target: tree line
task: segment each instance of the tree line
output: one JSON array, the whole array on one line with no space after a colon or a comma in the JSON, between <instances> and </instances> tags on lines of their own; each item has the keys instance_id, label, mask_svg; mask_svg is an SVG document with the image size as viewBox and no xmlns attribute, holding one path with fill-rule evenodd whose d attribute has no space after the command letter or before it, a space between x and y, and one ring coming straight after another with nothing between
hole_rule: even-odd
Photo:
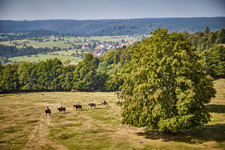
<instances>
[{"instance_id":1,"label":"tree line","mask_svg":"<svg viewBox=\"0 0 225 150\"><path fill-rule=\"evenodd\" d=\"M210 27L212 31L218 30L225 26L225 17L200 17L198 18L155 18L133 19L117 19L95 20L46 20L24 21L16 21L4 20L0 21L0 32L6 33L29 32L35 30L48 30L52 35L51 30L60 34L80 35L91 36L117 35L125 35L144 34L148 34L153 31L159 28L167 28L171 32L176 31L180 32L187 31L192 33L204 30L206 26ZM46 34L43 31L42 34Z\"/></svg>"},{"instance_id":2,"label":"tree line","mask_svg":"<svg viewBox=\"0 0 225 150\"><path fill-rule=\"evenodd\" d=\"M42 53L46 53L58 51L61 49L56 47L50 48L46 48L48 47L42 48L35 48L31 46L20 48L15 47L17 46L8 46L0 44L0 54L1 60L0 58L0 63L4 63L3 64L7 62L7 59L2 59L5 57L7 58L21 56L28 56Z\"/></svg>"},{"instance_id":3,"label":"tree line","mask_svg":"<svg viewBox=\"0 0 225 150\"><path fill-rule=\"evenodd\" d=\"M225 29L223 28L220 30L214 32L210 32L210 30L208 27L202 32L198 32L191 34L187 34L187 32L184 32L182 33L186 39L190 40L192 44L196 49L198 53L202 58L203 62L203 64L202 66L205 71L213 77L216 78L220 77L224 78L225 76L225 46L224 48L225 40Z\"/></svg>"},{"instance_id":4,"label":"tree line","mask_svg":"<svg viewBox=\"0 0 225 150\"><path fill-rule=\"evenodd\" d=\"M27 62L23 62L20 64L14 64L0 65L0 92L6 92L29 91L69 91L73 90L82 91L93 91L97 90L106 91L113 91L117 90L122 83L122 81L118 79L117 75L120 71L123 65L127 61L131 59L130 55L131 51L130 50L135 46L132 46L119 48L117 51L112 50L107 53L104 57L99 58L95 57L90 53L85 54L84 59L76 65L71 65L65 66L58 58L50 59L36 63Z\"/></svg>"},{"instance_id":5,"label":"tree line","mask_svg":"<svg viewBox=\"0 0 225 150\"><path fill-rule=\"evenodd\" d=\"M42 61L36 64L29 62L24 62L20 64L14 64L0 65L0 92L6 92L29 91L53 91L70 90L74 90L87 91L100 89L100 90L104 88L104 78L106 78L106 74L97 73L96 69L100 60L92 55L93 54L87 53L85 57L82 62L75 66L74 65L64 66L62 62L58 58L53 59L49 59L45 61Z\"/></svg>"},{"instance_id":6,"label":"tree line","mask_svg":"<svg viewBox=\"0 0 225 150\"><path fill-rule=\"evenodd\" d=\"M25 32L21 32L5 33L1 33L0 35L1 39L0 37L0 42L3 41L7 41L20 40L30 38L37 38L47 36L55 35L56 36L60 36L58 35L64 36L64 34L60 34L56 32L53 31L40 29L41 30L34 30L27 32L29 31Z\"/></svg>"}]
</instances>

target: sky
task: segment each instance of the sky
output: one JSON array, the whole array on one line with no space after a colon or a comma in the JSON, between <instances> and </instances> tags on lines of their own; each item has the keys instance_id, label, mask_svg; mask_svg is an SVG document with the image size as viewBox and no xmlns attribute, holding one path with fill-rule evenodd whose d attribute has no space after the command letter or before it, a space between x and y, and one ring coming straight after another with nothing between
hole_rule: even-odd
<instances>
[{"instance_id":1,"label":"sky","mask_svg":"<svg viewBox=\"0 0 225 150\"><path fill-rule=\"evenodd\" d=\"M221 16L225 17L225 0L0 0L0 20L36 20L59 19L71 19L78 20L101 19L121 19L144 18L160 18L183 17L216 17Z\"/></svg>"}]
</instances>

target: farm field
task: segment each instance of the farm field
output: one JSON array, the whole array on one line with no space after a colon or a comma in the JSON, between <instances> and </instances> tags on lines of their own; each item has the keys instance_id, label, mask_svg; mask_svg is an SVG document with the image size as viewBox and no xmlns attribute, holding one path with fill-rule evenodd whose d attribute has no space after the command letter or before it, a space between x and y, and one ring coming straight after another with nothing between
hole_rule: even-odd
<instances>
[{"instance_id":1,"label":"farm field","mask_svg":"<svg viewBox=\"0 0 225 150\"><path fill-rule=\"evenodd\" d=\"M49 41L44 42L40 42L27 39L20 40L6 41L0 42L0 44L6 45L9 46L14 46L13 42L21 43L26 42L30 42L25 44L29 47L30 46L31 46L35 48L46 48L44 47L51 48L56 47L60 48L64 48L68 49L73 47L74 46L70 44L72 43L76 45L82 45L86 43L91 40L97 41L114 42L118 42L124 39L128 41L136 40L140 40L143 39L143 36L138 36L132 37L134 36L129 36L123 35L125 36L100 36L82 37L63 37L64 41L60 40L55 41L53 40L55 39L50 37ZM24 45L18 45L15 47L20 48L24 47L22 46ZM71 43L66 43L69 41ZM149 36L148 34L147 36Z\"/></svg>"},{"instance_id":2,"label":"farm field","mask_svg":"<svg viewBox=\"0 0 225 150\"><path fill-rule=\"evenodd\" d=\"M16 57L9 58L10 61L14 61L21 62L23 61L36 62L36 63L40 61L44 61L48 59L52 59L57 58L61 60L63 62L69 59L71 60L71 64L76 64L83 59L80 59L82 58L70 56L68 53L68 56L65 52L64 55L60 55L48 54L49 55L41 54L36 55L38 56L34 55L31 55L31 57L26 56Z\"/></svg>"},{"instance_id":3,"label":"farm field","mask_svg":"<svg viewBox=\"0 0 225 150\"><path fill-rule=\"evenodd\" d=\"M51 54L55 54L64 55L72 55L73 53L77 53L81 54L82 52L82 50L81 49L78 49L74 50L65 50L61 51L51 52ZM88 50L83 50L83 53L88 53Z\"/></svg>"},{"instance_id":4,"label":"farm field","mask_svg":"<svg viewBox=\"0 0 225 150\"><path fill-rule=\"evenodd\" d=\"M83 39L89 40L93 40L102 41L111 42L109 41L114 42L121 41L122 39L126 39L128 41L135 40L139 40L143 39L143 36L137 36L133 37L135 36L129 36L126 35L122 36L94 36L86 38Z\"/></svg>"},{"instance_id":5,"label":"farm field","mask_svg":"<svg viewBox=\"0 0 225 150\"><path fill-rule=\"evenodd\" d=\"M37 150L41 149L44 150L59 149L63 150L92 149L163 149L201 150L205 149L212 150L221 150L225 149L225 79L219 79L214 82L215 87L217 91L216 98L212 99L211 103L206 106L209 110L212 117L210 123L192 130L185 130L177 132L175 135L163 135L152 132L145 133L145 128L137 128L121 125L120 107L115 104L117 100L115 93L111 92L43 92L4 94L0 94L0 150L13 150L21 149L28 150L32 149ZM72 106L78 102L83 106L83 111L77 111ZM47 106L52 110L52 116L46 116L44 111ZM56 109L62 105L68 110L64 113L59 113ZM88 105L92 100L97 104L96 109L92 108L90 109ZM101 106L99 103L104 99L109 103L109 107Z\"/></svg>"},{"instance_id":6,"label":"farm field","mask_svg":"<svg viewBox=\"0 0 225 150\"><path fill-rule=\"evenodd\" d=\"M33 41L31 42L30 40L26 39L22 40L17 40L11 41L11 43L8 41L0 42L0 44L6 45L9 46L16 46L12 43L14 42L18 42L22 43L24 42L28 42L30 43L26 43L27 48L28 47L31 46L35 48L51 48L56 47L64 49L62 48L64 48L68 49L74 47L69 43L66 42L68 41L53 41L53 39L48 40L50 41L43 42ZM19 48L23 48L23 44L22 45L18 45L15 47ZM81 45L85 43L83 43L76 43L76 45ZM71 37L67 40L73 42Z\"/></svg>"},{"instance_id":7,"label":"farm field","mask_svg":"<svg viewBox=\"0 0 225 150\"><path fill-rule=\"evenodd\" d=\"M66 43L65 45L64 42L65 41L59 41L55 42L51 39L50 41L46 42L35 42L31 43L33 42L26 44L28 47L31 46L35 48L42 48L40 47L44 48L46 47L51 48L56 47L61 48L65 48L69 49L67 48L72 48L72 45ZM82 45L82 43L79 43L79 45Z\"/></svg>"}]
</instances>

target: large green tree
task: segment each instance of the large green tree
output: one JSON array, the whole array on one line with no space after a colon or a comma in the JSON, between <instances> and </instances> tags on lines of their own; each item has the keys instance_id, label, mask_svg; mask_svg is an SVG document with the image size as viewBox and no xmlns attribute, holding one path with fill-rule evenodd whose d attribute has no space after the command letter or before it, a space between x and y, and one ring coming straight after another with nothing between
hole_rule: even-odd
<instances>
[{"instance_id":1,"label":"large green tree","mask_svg":"<svg viewBox=\"0 0 225 150\"><path fill-rule=\"evenodd\" d=\"M151 37L145 39L136 47L132 56L132 61L124 65L122 73L123 75L124 82L121 87L121 92L118 93L118 98L123 99L122 106L122 123L137 127L146 126L149 131L175 131L179 129L192 128L201 125L210 121L210 115L205 106L205 104L209 103L212 97L214 97L216 92L213 86L213 80L202 68L201 59L189 41L185 40L182 34L174 32L169 34L167 29L158 29L153 32Z\"/></svg>"}]
</instances>

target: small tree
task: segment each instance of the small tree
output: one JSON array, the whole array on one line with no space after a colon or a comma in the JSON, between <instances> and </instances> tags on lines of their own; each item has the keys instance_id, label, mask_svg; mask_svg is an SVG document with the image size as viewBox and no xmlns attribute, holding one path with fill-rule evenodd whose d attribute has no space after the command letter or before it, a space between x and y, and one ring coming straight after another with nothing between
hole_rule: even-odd
<instances>
[{"instance_id":1,"label":"small tree","mask_svg":"<svg viewBox=\"0 0 225 150\"><path fill-rule=\"evenodd\" d=\"M210 99L215 96L215 90L213 87L213 79L202 69L200 58L195 51L189 41L188 41L179 33L174 33L168 34L168 29L159 29L151 33L152 36L142 41L133 52L132 61L124 65L122 73L124 81L123 85L121 87L121 92L117 94L119 98L124 100L122 104L122 123L137 127L147 126L149 131L176 131L177 129L194 128L210 121L210 115L204 105L210 102Z\"/></svg>"},{"instance_id":2,"label":"small tree","mask_svg":"<svg viewBox=\"0 0 225 150\"><path fill-rule=\"evenodd\" d=\"M208 27L204 30L204 34L208 34L210 31Z\"/></svg>"},{"instance_id":3,"label":"small tree","mask_svg":"<svg viewBox=\"0 0 225 150\"><path fill-rule=\"evenodd\" d=\"M64 65L68 65L72 62L70 61L72 60L68 59L62 63L66 64Z\"/></svg>"}]
</instances>

